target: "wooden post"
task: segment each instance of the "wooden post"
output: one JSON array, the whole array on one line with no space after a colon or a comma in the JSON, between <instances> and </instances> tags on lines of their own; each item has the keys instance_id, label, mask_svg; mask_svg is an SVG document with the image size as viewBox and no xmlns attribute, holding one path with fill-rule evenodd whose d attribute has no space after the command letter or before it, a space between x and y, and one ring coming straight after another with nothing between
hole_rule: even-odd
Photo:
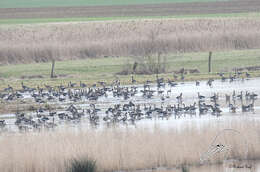
<instances>
[{"instance_id":1,"label":"wooden post","mask_svg":"<svg viewBox=\"0 0 260 172\"><path fill-rule=\"evenodd\" d=\"M162 53L158 52L158 56L157 59L158 57L157 61L158 59L157 64L157 73L159 73L160 72L161 74L161 65L160 58L161 54Z\"/></svg>"},{"instance_id":2,"label":"wooden post","mask_svg":"<svg viewBox=\"0 0 260 172\"><path fill-rule=\"evenodd\" d=\"M209 54L208 65L208 71L210 74L211 70L211 62L212 52L210 50Z\"/></svg>"},{"instance_id":3,"label":"wooden post","mask_svg":"<svg viewBox=\"0 0 260 172\"><path fill-rule=\"evenodd\" d=\"M136 61L133 66L133 73L135 74L138 63Z\"/></svg>"},{"instance_id":4,"label":"wooden post","mask_svg":"<svg viewBox=\"0 0 260 172\"><path fill-rule=\"evenodd\" d=\"M52 64L51 73L51 78L54 78L54 70L55 64L55 60L52 60Z\"/></svg>"}]
</instances>

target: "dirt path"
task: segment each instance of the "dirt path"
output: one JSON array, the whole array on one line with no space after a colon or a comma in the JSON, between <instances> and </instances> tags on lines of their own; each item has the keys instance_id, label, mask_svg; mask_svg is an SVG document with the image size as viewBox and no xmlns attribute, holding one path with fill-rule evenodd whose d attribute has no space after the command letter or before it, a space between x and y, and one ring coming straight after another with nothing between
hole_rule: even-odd
<instances>
[{"instance_id":1,"label":"dirt path","mask_svg":"<svg viewBox=\"0 0 260 172\"><path fill-rule=\"evenodd\" d=\"M228 13L255 12L260 12L260 0L236 0L238 1L220 2L184 3L149 5L141 5L119 6L105 6L83 7L65 7L43 8L20 8L0 9L0 19L10 19L21 18L19 19L28 18L54 18L87 17L102 17L125 16L168 16L172 15L197 14L205 14Z\"/></svg>"}]
</instances>

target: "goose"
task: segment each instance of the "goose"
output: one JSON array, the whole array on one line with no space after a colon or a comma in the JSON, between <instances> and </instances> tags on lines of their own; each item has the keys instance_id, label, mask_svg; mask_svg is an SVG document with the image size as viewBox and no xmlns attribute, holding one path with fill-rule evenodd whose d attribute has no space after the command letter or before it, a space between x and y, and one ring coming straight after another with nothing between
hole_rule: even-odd
<instances>
[{"instance_id":1,"label":"goose","mask_svg":"<svg viewBox=\"0 0 260 172\"><path fill-rule=\"evenodd\" d=\"M221 78L222 83L223 82L225 82L227 78L223 76Z\"/></svg>"},{"instance_id":2,"label":"goose","mask_svg":"<svg viewBox=\"0 0 260 172\"><path fill-rule=\"evenodd\" d=\"M225 95L226 104L227 103L231 102L230 101L230 95L226 94Z\"/></svg>"},{"instance_id":3,"label":"goose","mask_svg":"<svg viewBox=\"0 0 260 172\"><path fill-rule=\"evenodd\" d=\"M162 95L160 94L164 93L164 90L159 90L157 91L158 95Z\"/></svg>"},{"instance_id":4,"label":"goose","mask_svg":"<svg viewBox=\"0 0 260 172\"><path fill-rule=\"evenodd\" d=\"M82 88L86 88L87 86L84 82L83 84L81 80L80 82L80 87Z\"/></svg>"},{"instance_id":5,"label":"goose","mask_svg":"<svg viewBox=\"0 0 260 172\"><path fill-rule=\"evenodd\" d=\"M192 116L193 113L194 114L196 115L196 103L195 101L193 105L190 105L189 110Z\"/></svg>"},{"instance_id":6,"label":"goose","mask_svg":"<svg viewBox=\"0 0 260 172\"><path fill-rule=\"evenodd\" d=\"M18 92L16 90L15 94L16 98L23 98L24 96Z\"/></svg>"},{"instance_id":7,"label":"goose","mask_svg":"<svg viewBox=\"0 0 260 172\"><path fill-rule=\"evenodd\" d=\"M135 81L133 74L131 77L131 83L134 84L136 83L136 79Z\"/></svg>"},{"instance_id":8,"label":"goose","mask_svg":"<svg viewBox=\"0 0 260 172\"><path fill-rule=\"evenodd\" d=\"M28 87L25 86L23 82L21 82L21 85L24 90L26 90Z\"/></svg>"},{"instance_id":9,"label":"goose","mask_svg":"<svg viewBox=\"0 0 260 172\"><path fill-rule=\"evenodd\" d=\"M218 96L215 92L214 95L209 98L215 102L217 99L218 101Z\"/></svg>"},{"instance_id":10,"label":"goose","mask_svg":"<svg viewBox=\"0 0 260 172\"><path fill-rule=\"evenodd\" d=\"M147 81L144 83L149 84L151 84L153 82L149 80L145 80Z\"/></svg>"},{"instance_id":11,"label":"goose","mask_svg":"<svg viewBox=\"0 0 260 172\"><path fill-rule=\"evenodd\" d=\"M236 109L237 109L233 104L229 104L229 112L236 113Z\"/></svg>"},{"instance_id":12,"label":"goose","mask_svg":"<svg viewBox=\"0 0 260 172\"><path fill-rule=\"evenodd\" d=\"M213 79L209 79L207 82L207 85L210 87L212 87L212 84L214 80Z\"/></svg>"},{"instance_id":13,"label":"goose","mask_svg":"<svg viewBox=\"0 0 260 172\"><path fill-rule=\"evenodd\" d=\"M6 126L6 124L5 120L0 120L0 127L2 128Z\"/></svg>"},{"instance_id":14,"label":"goose","mask_svg":"<svg viewBox=\"0 0 260 172\"><path fill-rule=\"evenodd\" d=\"M149 89L150 89L150 85L146 83L146 84L143 85L144 90Z\"/></svg>"},{"instance_id":15,"label":"goose","mask_svg":"<svg viewBox=\"0 0 260 172\"><path fill-rule=\"evenodd\" d=\"M54 117L57 113L58 112L50 112L49 110L49 115L50 117Z\"/></svg>"},{"instance_id":16,"label":"goose","mask_svg":"<svg viewBox=\"0 0 260 172\"><path fill-rule=\"evenodd\" d=\"M243 99L243 95L242 90L238 96L237 94L237 98L241 100Z\"/></svg>"},{"instance_id":17,"label":"goose","mask_svg":"<svg viewBox=\"0 0 260 172\"><path fill-rule=\"evenodd\" d=\"M173 76L175 81L178 80L178 77L175 73Z\"/></svg>"},{"instance_id":18,"label":"goose","mask_svg":"<svg viewBox=\"0 0 260 172\"><path fill-rule=\"evenodd\" d=\"M220 109L220 108L216 106L214 107L212 107L212 115L216 115L217 117L221 115L219 114L223 111L221 110Z\"/></svg>"},{"instance_id":19,"label":"goose","mask_svg":"<svg viewBox=\"0 0 260 172\"><path fill-rule=\"evenodd\" d=\"M165 98L163 94L161 97L162 102L163 101L165 101Z\"/></svg>"},{"instance_id":20,"label":"goose","mask_svg":"<svg viewBox=\"0 0 260 172\"><path fill-rule=\"evenodd\" d=\"M250 78L250 74L247 72L245 73L247 78Z\"/></svg>"},{"instance_id":21,"label":"goose","mask_svg":"<svg viewBox=\"0 0 260 172\"><path fill-rule=\"evenodd\" d=\"M12 88L9 84L8 87L3 90L6 91L13 91L13 86Z\"/></svg>"},{"instance_id":22,"label":"goose","mask_svg":"<svg viewBox=\"0 0 260 172\"><path fill-rule=\"evenodd\" d=\"M161 82L158 82L157 84L157 88L165 87L165 83Z\"/></svg>"},{"instance_id":23,"label":"goose","mask_svg":"<svg viewBox=\"0 0 260 172\"><path fill-rule=\"evenodd\" d=\"M233 101L235 99L236 95L235 89L234 91L233 89L232 97Z\"/></svg>"},{"instance_id":24,"label":"goose","mask_svg":"<svg viewBox=\"0 0 260 172\"><path fill-rule=\"evenodd\" d=\"M72 104L73 105L71 105L65 110L68 111L72 113L74 113L78 111L76 107Z\"/></svg>"},{"instance_id":25,"label":"goose","mask_svg":"<svg viewBox=\"0 0 260 172\"><path fill-rule=\"evenodd\" d=\"M44 86L47 90L51 90L53 88L51 86L44 84Z\"/></svg>"},{"instance_id":26,"label":"goose","mask_svg":"<svg viewBox=\"0 0 260 172\"><path fill-rule=\"evenodd\" d=\"M246 90L245 97L247 100L250 99L250 93L247 91Z\"/></svg>"},{"instance_id":27,"label":"goose","mask_svg":"<svg viewBox=\"0 0 260 172\"><path fill-rule=\"evenodd\" d=\"M168 80L168 85L172 87L174 87L178 84L176 83L175 82L170 80L169 78Z\"/></svg>"},{"instance_id":28,"label":"goose","mask_svg":"<svg viewBox=\"0 0 260 172\"><path fill-rule=\"evenodd\" d=\"M250 98L251 100L255 100L256 99L258 95L253 92L253 93L250 94Z\"/></svg>"},{"instance_id":29,"label":"goose","mask_svg":"<svg viewBox=\"0 0 260 172\"><path fill-rule=\"evenodd\" d=\"M205 99L205 96L200 95L199 91L198 94L198 98L201 99Z\"/></svg>"},{"instance_id":30,"label":"goose","mask_svg":"<svg viewBox=\"0 0 260 172\"><path fill-rule=\"evenodd\" d=\"M254 104L252 103L248 105L243 105L242 103L242 112L247 112L255 110L254 109Z\"/></svg>"},{"instance_id":31,"label":"goose","mask_svg":"<svg viewBox=\"0 0 260 172\"><path fill-rule=\"evenodd\" d=\"M106 82L102 81L98 81L98 85L99 84L104 87L106 86Z\"/></svg>"},{"instance_id":32,"label":"goose","mask_svg":"<svg viewBox=\"0 0 260 172\"><path fill-rule=\"evenodd\" d=\"M59 101L61 102L63 102L67 99L59 96Z\"/></svg>"},{"instance_id":33,"label":"goose","mask_svg":"<svg viewBox=\"0 0 260 172\"><path fill-rule=\"evenodd\" d=\"M77 84L76 83L72 83L71 80L68 84L69 89L70 88L74 88Z\"/></svg>"},{"instance_id":34,"label":"goose","mask_svg":"<svg viewBox=\"0 0 260 172\"><path fill-rule=\"evenodd\" d=\"M180 102L182 101L182 93L180 93L180 95L175 98L179 101L177 102Z\"/></svg>"},{"instance_id":35,"label":"goose","mask_svg":"<svg viewBox=\"0 0 260 172\"><path fill-rule=\"evenodd\" d=\"M183 73L181 74L181 78L180 78L182 82L184 81L185 77Z\"/></svg>"},{"instance_id":36,"label":"goose","mask_svg":"<svg viewBox=\"0 0 260 172\"><path fill-rule=\"evenodd\" d=\"M63 87L62 83L60 86L58 86L59 91L64 91L66 89L64 85Z\"/></svg>"}]
</instances>

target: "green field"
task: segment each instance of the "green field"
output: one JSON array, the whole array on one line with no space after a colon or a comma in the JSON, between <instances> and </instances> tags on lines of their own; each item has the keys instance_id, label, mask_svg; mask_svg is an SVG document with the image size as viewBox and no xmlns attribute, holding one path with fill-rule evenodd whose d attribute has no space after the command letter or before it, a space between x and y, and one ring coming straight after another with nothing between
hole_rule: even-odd
<instances>
[{"instance_id":1,"label":"green field","mask_svg":"<svg viewBox=\"0 0 260 172\"><path fill-rule=\"evenodd\" d=\"M55 74L61 77L54 79L50 79L50 73L51 63L26 64L0 66L0 82L1 88L5 87L9 84L19 87L22 80L27 84L33 86L47 84L57 85L61 83L66 83L70 81L78 82L81 80L87 83L92 84L102 80L110 82L116 78L116 74L122 70L128 60L132 65L133 59L126 58L120 57L122 58L104 58L56 62L55 70ZM217 77L216 72L223 71L229 72L236 67L243 67L260 65L260 49L255 50L234 51L222 52L213 52L212 71L211 75L207 72L208 68L208 53L191 53L175 55L167 55L168 69L168 73L160 75L162 76L173 79L172 71L180 70L183 67L187 69L197 69L201 72L198 74L190 74L186 76L186 80L206 79L212 77ZM143 83L146 79L152 80L156 79L154 75L137 75L136 79L138 83ZM122 83L129 84L131 76L129 75L124 76L120 75L117 75L121 80ZM257 71L250 73L254 76L260 76L260 71ZM28 77L33 77L38 75L44 78L40 78L28 79Z\"/></svg>"},{"instance_id":2,"label":"green field","mask_svg":"<svg viewBox=\"0 0 260 172\"><path fill-rule=\"evenodd\" d=\"M166 3L195 2L206 2L225 1L223 0L1 0L0 3L0 8L22 8L43 7L58 7L79 6L91 6L110 5L126 5L153 4Z\"/></svg>"},{"instance_id":3,"label":"green field","mask_svg":"<svg viewBox=\"0 0 260 172\"><path fill-rule=\"evenodd\" d=\"M30 19L0 19L0 25L20 24L29 24L48 23L68 22L80 22L99 21L104 21L123 20L130 20L149 19L168 19L172 18L181 19L187 19L206 18L245 18L243 17L250 18L255 18L260 16L260 13L226 13L228 14L222 13L224 14L208 14L190 15L186 15L166 16L149 16L129 17L109 17L85 18L46 18L36 19L38 18Z\"/></svg>"}]
</instances>

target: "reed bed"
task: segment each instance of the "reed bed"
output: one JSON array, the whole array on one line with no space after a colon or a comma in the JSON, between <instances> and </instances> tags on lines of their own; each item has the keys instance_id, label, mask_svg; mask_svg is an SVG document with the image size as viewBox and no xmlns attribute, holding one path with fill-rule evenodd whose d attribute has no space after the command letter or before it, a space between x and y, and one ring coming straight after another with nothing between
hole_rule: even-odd
<instances>
[{"instance_id":1,"label":"reed bed","mask_svg":"<svg viewBox=\"0 0 260 172\"><path fill-rule=\"evenodd\" d=\"M18 25L4 26L0 27L0 64L46 62L53 59L60 60L67 60L93 58L115 56L146 56L147 54L166 53L179 53L190 52L227 50L236 49L249 49L260 48L260 19L256 18L231 18L197 19L147 19L119 21L111 21L93 22L48 24L24 25Z\"/></svg>"},{"instance_id":2,"label":"reed bed","mask_svg":"<svg viewBox=\"0 0 260 172\"><path fill-rule=\"evenodd\" d=\"M244 139L231 134L227 139L231 146L232 144L231 158L246 159L260 159L260 141L259 137L260 129L259 122L251 120L239 120L220 123L211 122L198 128L194 125L184 126L181 129L176 127L164 128L157 124L150 128L141 127L133 128L120 128L88 129L68 130L45 132L10 134L2 134L0 141L0 171L7 172L62 172L66 171L68 160L80 157L87 157L96 163L98 171L108 171L127 170L146 169L156 167L173 167L192 164L195 165L200 163L200 155L206 151L217 133L225 128L230 128L238 130L244 135L248 142L247 146L248 150L246 156L243 152L244 148L240 146ZM220 155L219 158L213 158L211 162L215 163L223 161Z\"/></svg>"}]
</instances>

